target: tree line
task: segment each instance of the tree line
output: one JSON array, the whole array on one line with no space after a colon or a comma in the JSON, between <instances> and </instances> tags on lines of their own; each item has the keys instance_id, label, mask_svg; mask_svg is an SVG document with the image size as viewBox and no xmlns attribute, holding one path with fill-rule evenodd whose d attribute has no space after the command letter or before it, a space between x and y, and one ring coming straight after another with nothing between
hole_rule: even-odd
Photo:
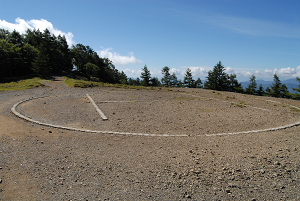
<instances>
[{"instance_id":1,"label":"tree line","mask_svg":"<svg viewBox=\"0 0 300 201\"><path fill-rule=\"evenodd\" d=\"M171 74L168 66L163 67L161 71L163 76L160 80L156 77L151 77L150 71L146 65L142 69L141 76L135 79L127 77L123 71L119 72L108 58L100 58L97 53L88 46L81 44L72 45L69 49L65 36L51 34L47 28L43 32L34 29L32 30L28 29L25 34L21 34L15 30L11 32L4 29L0 29L0 83L10 79L32 75L36 75L46 77L55 74L70 74L82 77L90 80L140 86L153 86L174 87L201 88L222 91L226 91L256 95L263 95L286 98L300 99L300 95L296 92L300 92L300 83L298 88L293 88L294 93L290 93L285 84L282 84L277 74L274 74L273 80L273 84L265 89L261 86L257 86L255 75L250 76L250 84L244 89L241 84L236 78L236 74L227 74L224 67L220 61L209 71L204 84L200 78L194 79L191 70L187 68L183 81L178 80L175 72ZM300 82L300 78L296 79Z\"/></svg>"},{"instance_id":2,"label":"tree line","mask_svg":"<svg viewBox=\"0 0 300 201\"><path fill-rule=\"evenodd\" d=\"M209 71L205 81L203 84L200 78L194 79L193 78L191 70L188 68L185 73L183 81L177 79L176 73L170 73L170 68L167 66L163 67L161 71L163 76L160 81L156 76L152 78L149 70L146 65L142 68L141 77L140 75L141 81L139 78L135 79L129 78L128 83L130 85L154 86L173 87L200 88L215 90L220 91L226 91L240 93L263 96L269 96L283 98L290 98L300 100L300 94L296 92L300 92L300 83L298 88L293 88L294 93L290 93L286 85L282 84L277 74L274 74L273 79L272 85L264 89L262 85L257 86L256 79L255 75L252 75L249 80L250 81L249 85L245 88L243 88L241 83L237 81L236 74L228 74L225 72L225 68L220 61L214 66L213 70ZM300 78L296 78L299 82L300 82Z\"/></svg>"},{"instance_id":3,"label":"tree line","mask_svg":"<svg viewBox=\"0 0 300 201\"><path fill-rule=\"evenodd\" d=\"M88 46L80 44L73 45L69 49L65 36L51 34L47 28L42 32L39 30L32 30L28 29L25 34L21 34L15 30L11 32L4 29L0 29L0 81L6 81L10 79L32 75L36 75L46 77L55 74L73 74L97 81L100 81L112 83L123 83L127 78L124 72L119 72L108 58L100 58L97 53Z\"/></svg>"}]
</instances>

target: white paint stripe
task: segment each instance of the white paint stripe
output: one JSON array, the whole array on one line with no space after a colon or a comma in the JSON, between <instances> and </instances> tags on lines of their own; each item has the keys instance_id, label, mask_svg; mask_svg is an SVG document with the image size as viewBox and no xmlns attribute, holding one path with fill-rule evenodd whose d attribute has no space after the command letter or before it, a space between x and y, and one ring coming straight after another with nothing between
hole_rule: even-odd
<instances>
[{"instance_id":1,"label":"white paint stripe","mask_svg":"<svg viewBox=\"0 0 300 201\"><path fill-rule=\"evenodd\" d=\"M153 134L133 133L120 132L106 131L97 131L81 129L74 128L70 127L66 127L62 126L49 124L33 120L23 115L16 111L17 106L23 103L31 100L41 98L45 98L43 97L33 97L19 102L13 105L11 109L12 113L14 114L18 117L28 121L34 123L41 125L67 130L83 132L95 133L106 134L127 135L131 135L159 137L187 137L190 135L178 135L158 134ZM270 131L274 131L292 127L300 125L300 121L299 121L292 124L290 124L273 128L258 130L244 131L240 132L228 133L206 134L204 135L207 136L215 136L232 135L243 134L254 133ZM286 104L287 105L295 108L300 110L300 108L292 105ZM90 99L92 103L94 101L90 98L88 94L87 95ZM265 100L268 101L275 102L277 101ZM202 135L195 135L198 136L204 136ZM47 97L49 96L44 96ZM264 99L259 99L262 100Z\"/></svg>"},{"instance_id":2,"label":"white paint stripe","mask_svg":"<svg viewBox=\"0 0 300 201\"><path fill-rule=\"evenodd\" d=\"M108 120L108 119L104 114L98 107L93 100L87 93L86 95L90 100L93 105L98 113L99 113L103 120Z\"/></svg>"}]
</instances>

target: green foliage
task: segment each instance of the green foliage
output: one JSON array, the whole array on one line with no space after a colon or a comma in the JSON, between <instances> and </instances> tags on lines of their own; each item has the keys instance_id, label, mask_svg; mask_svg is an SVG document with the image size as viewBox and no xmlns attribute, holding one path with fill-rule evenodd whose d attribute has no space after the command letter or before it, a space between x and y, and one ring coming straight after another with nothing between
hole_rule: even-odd
<instances>
[{"instance_id":1,"label":"green foliage","mask_svg":"<svg viewBox=\"0 0 300 201\"><path fill-rule=\"evenodd\" d=\"M250 81L249 79L250 82L247 88L246 89L246 93L249 94L255 95L257 91L256 90L257 87L256 78L254 74L250 77Z\"/></svg>"},{"instance_id":2,"label":"green foliage","mask_svg":"<svg viewBox=\"0 0 300 201\"><path fill-rule=\"evenodd\" d=\"M150 86L151 74L146 65L145 64L144 68L142 68L141 76L140 77L142 78L141 85L144 86Z\"/></svg>"},{"instance_id":3,"label":"green foliage","mask_svg":"<svg viewBox=\"0 0 300 201\"><path fill-rule=\"evenodd\" d=\"M37 51L37 55L33 62L33 68L32 68L35 73L43 77L49 76L51 72L52 68L51 67L51 63L49 57L49 55L47 53L47 49L42 45L41 45L38 52Z\"/></svg>"},{"instance_id":4,"label":"green foliage","mask_svg":"<svg viewBox=\"0 0 300 201\"><path fill-rule=\"evenodd\" d=\"M138 86L123 84L105 83L103 82L89 81L87 80L77 79L66 77L64 83L69 87L83 88L94 87L112 87L117 88L134 89L146 89L151 90L153 87Z\"/></svg>"},{"instance_id":5,"label":"green foliage","mask_svg":"<svg viewBox=\"0 0 300 201\"><path fill-rule=\"evenodd\" d=\"M293 91L300 92L300 78L298 77L296 78L299 83L298 88L293 88L292 87Z\"/></svg>"},{"instance_id":6,"label":"green foliage","mask_svg":"<svg viewBox=\"0 0 300 201\"><path fill-rule=\"evenodd\" d=\"M195 82L195 87L198 88L203 88L203 86L202 82L200 78L198 78Z\"/></svg>"},{"instance_id":7,"label":"green foliage","mask_svg":"<svg viewBox=\"0 0 300 201\"><path fill-rule=\"evenodd\" d=\"M167 66L165 66L162 70L163 77L161 79L162 86L170 86L171 84L171 75L169 71L171 69Z\"/></svg>"},{"instance_id":8,"label":"green foliage","mask_svg":"<svg viewBox=\"0 0 300 201\"><path fill-rule=\"evenodd\" d=\"M188 68L186 71L183 83L184 83L184 86L190 88L195 88L195 80L193 79L191 70Z\"/></svg>"},{"instance_id":9,"label":"green foliage","mask_svg":"<svg viewBox=\"0 0 300 201\"><path fill-rule=\"evenodd\" d=\"M27 79L18 81L17 82L1 83L0 86L0 91L18 90L29 89L29 88L33 88L45 85L41 83L46 80L44 80L40 78L36 77L36 78Z\"/></svg>"},{"instance_id":10,"label":"green foliage","mask_svg":"<svg viewBox=\"0 0 300 201\"><path fill-rule=\"evenodd\" d=\"M180 80L179 79L177 86L180 87L184 87L184 85L182 81Z\"/></svg>"},{"instance_id":11,"label":"green foliage","mask_svg":"<svg viewBox=\"0 0 300 201\"><path fill-rule=\"evenodd\" d=\"M17 31L10 32L0 28L0 81L10 78L19 77L29 75L34 73L43 76L47 76L53 74L73 73L87 78L93 80L100 80L106 82L127 84L127 78L124 72L119 72L108 58L100 58L97 53L92 50L89 46L78 44L69 49L65 36L58 35L60 36L51 35L50 31L46 29L42 32L38 30L32 30L28 29L24 35L20 35ZM72 72L74 65L76 70Z\"/></svg>"},{"instance_id":12,"label":"green foliage","mask_svg":"<svg viewBox=\"0 0 300 201\"><path fill-rule=\"evenodd\" d=\"M265 94L262 84L261 83L257 91L257 95L262 96Z\"/></svg>"},{"instance_id":13,"label":"green foliage","mask_svg":"<svg viewBox=\"0 0 300 201\"><path fill-rule=\"evenodd\" d=\"M225 72L225 68L222 64L220 60L214 67L212 71L211 69L208 73L207 79L205 83L205 88L215 90L221 91L225 91L228 90L228 76Z\"/></svg>"},{"instance_id":14,"label":"green foliage","mask_svg":"<svg viewBox=\"0 0 300 201\"><path fill-rule=\"evenodd\" d=\"M175 72L170 76L170 85L174 87L178 86L178 80L176 75Z\"/></svg>"},{"instance_id":15,"label":"green foliage","mask_svg":"<svg viewBox=\"0 0 300 201\"><path fill-rule=\"evenodd\" d=\"M292 88L295 93L291 95L293 96L293 99L300 100L300 94L296 92L300 92L300 78L298 77L296 78L299 83L298 88Z\"/></svg>"},{"instance_id":16,"label":"green foliage","mask_svg":"<svg viewBox=\"0 0 300 201\"><path fill-rule=\"evenodd\" d=\"M243 93L244 91L241 85L242 84L238 82L236 78L236 74L233 74L229 75L225 72L225 68L222 64L220 60L214 67L212 71L211 69L208 73L207 79L204 85L204 88L209 89L221 91L229 91L234 92Z\"/></svg>"},{"instance_id":17,"label":"green foliage","mask_svg":"<svg viewBox=\"0 0 300 201\"><path fill-rule=\"evenodd\" d=\"M228 91L232 92L243 93L244 91L242 87L241 82L240 84L236 78L236 74L230 74L228 77Z\"/></svg>"},{"instance_id":18,"label":"green foliage","mask_svg":"<svg viewBox=\"0 0 300 201\"><path fill-rule=\"evenodd\" d=\"M153 79L152 77L150 81L151 85L152 86L161 86L161 83L157 77L153 77Z\"/></svg>"},{"instance_id":19,"label":"green foliage","mask_svg":"<svg viewBox=\"0 0 300 201\"><path fill-rule=\"evenodd\" d=\"M1 62L0 71L0 79L4 79L24 76L36 73L43 76L50 74L71 71L72 67L71 59L72 59L66 40L64 36L52 36L47 28L43 33L38 30L32 30L28 29L24 35L19 34L16 30L10 32L0 28L0 58Z\"/></svg>"},{"instance_id":20,"label":"green foliage","mask_svg":"<svg viewBox=\"0 0 300 201\"><path fill-rule=\"evenodd\" d=\"M281 84L281 82L278 76L276 75L278 74L274 74L273 80L273 84L271 86L270 91L269 88L267 93L271 96L276 97L286 98L290 98L291 96L288 90L288 89L285 84Z\"/></svg>"}]
</instances>

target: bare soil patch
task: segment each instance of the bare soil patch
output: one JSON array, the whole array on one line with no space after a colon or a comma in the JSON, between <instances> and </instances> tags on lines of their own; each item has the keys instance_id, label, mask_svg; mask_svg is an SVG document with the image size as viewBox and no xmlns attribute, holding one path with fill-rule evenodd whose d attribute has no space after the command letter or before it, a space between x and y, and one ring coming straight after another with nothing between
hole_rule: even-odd
<instances>
[{"instance_id":1,"label":"bare soil patch","mask_svg":"<svg viewBox=\"0 0 300 201\"><path fill-rule=\"evenodd\" d=\"M300 136L299 126L277 131L225 136L206 137L205 134L261 129L286 125L299 121L300 115L289 105L300 106L298 101L244 95L226 92L216 92L208 90L184 89L129 90L109 88L73 89L64 86L61 78L57 77L56 81L47 83L47 87L13 92L0 92L0 138L1 142L0 169L0 200L176 200L300 200L299 189L300 180L299 165ZM155 137L84 133L52 128L38 125L18 119L9 110L15 103L33 96L42 98L26 102L18 107L19 112L33 119L60 125L87 129L159 134L190 135L187 137ZM104 122L85 96L88 92L109 120Z\"/></svg>"}]
</instances>

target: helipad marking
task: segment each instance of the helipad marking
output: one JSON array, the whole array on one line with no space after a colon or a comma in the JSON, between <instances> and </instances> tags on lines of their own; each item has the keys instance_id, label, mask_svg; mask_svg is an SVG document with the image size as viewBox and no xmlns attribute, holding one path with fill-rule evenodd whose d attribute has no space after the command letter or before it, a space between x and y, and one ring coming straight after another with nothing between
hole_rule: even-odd
<instances>
[{"instance_id":1,"label":"helipad marking","mask_svg":"<svg viewBox=\"0 0 300 201\"><path fill-rule=\"evenodd\" d=\"M37 121L29 118L23 115L16 111L17 106L23 103L31 100L41 98L45 98L43 97L32 97L28 99L26 99L15 104L11 109L12 113L16 115L18 117L28 121L34 123L41 125L46 126L62 129L74 131L93 133L105 134L126 135L143 136L164 137L186 137L191 136L186 134L180 135L158 134L154 134L134 133L118 132L108 131L99 131L93 130L81 129L50 124ZM264 129L260 130L254 130L237 132L229 133L206 134L205 135L206 136L215 136L232 135L243 134L254 133L270 131L274 131L288 128L300 125L300 121L290 124L273 128ZM91 101L94 106L96 106L96 110L98 111L98 110L105 116L90 97L87 93L87 96ZM285 104L292 107L300 110L300 108L296 106L291 105L284 103ZM280 102L269 100L265 100L261 99L259 100L272 102L281 103ZM221 100L209 98L208 99L216 100L220 101ZM199 137L204 135L202 135L195 135ZM260 108L258 108L264 110L266 109ZM47 97L49 96L44 96ZM197 96L200 97L202 96Z\"/></svg>"},{"instance_id":2,"label":"helipad marking","mask_svg":"<svg viewBox=\"0 0 300 201\"><path fill-rule=\"evenodd\" d=\"M90 100L92 104L95 108L98 113L99 113L103 120L108 120L108 119L104 114L98 107L95 103L93 99L87 94L86 95Z\"/></svg>"}]
</instances>

